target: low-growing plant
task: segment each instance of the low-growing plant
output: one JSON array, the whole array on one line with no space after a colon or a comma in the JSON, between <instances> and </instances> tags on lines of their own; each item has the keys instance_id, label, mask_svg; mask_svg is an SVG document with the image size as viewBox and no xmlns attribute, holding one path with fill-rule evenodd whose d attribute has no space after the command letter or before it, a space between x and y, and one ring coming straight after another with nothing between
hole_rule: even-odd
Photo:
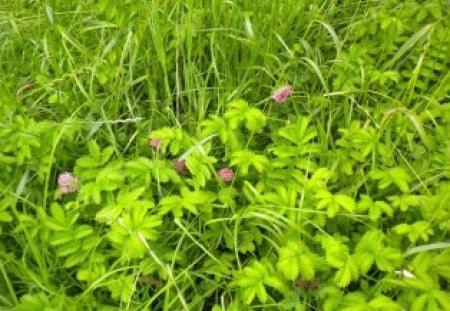
<instances>
[{"instance_id":1,"label":"low-growing plant","mask_svg":"<svg viewBox=\"0 0 450 311\"><path fill-rule=\"evenodd\" d=\"M193 137L178 127L158 129L141 138L143 146L149 141L147 153L134 158L116 158L112 147L101 148L93 139L88 144L89 154L76 159L72 173L60 173L58 190L48 210L38 217L42 224L36 233L41 243L51 245L50 251L61 264L60 273L72 274L77 281L78 300L91 294L98 298L107 295L114 301L130 308L243 310L250 306L303 310L315 309L334 310L378 310L387 307L391 310L443 310L449 307L449 297L445 290L449 274L448 260L450 256L448 249L420 252L421 242L437 245L448 229L448 183L443 182L435 194L424 188L412 189L427 176L413 175L410 167L387 153L377 151L392 147L379 138L376 145L348 142L359 138L351 131L366 135L383 135L382 129L351 127L341 130L340 142L333 151L345 155L349 162L347 170L335 169L333 158L320 157L318 129L307 116L300 116L291 123L273 126L263 141L257 137L274 121L262 110L251 108L242 99L230 103L224 115L205 120L198 135ZM364 183L343 185L353 171L365 177ZM183 170L178 169L173 160L184 161ZM45 295L32 297L54 303ZM425 268L418 264L418 258L428 263ZM22 306L33 302L23 299ZM67 192L68 181L73 187Z\"/></svg>"},{"instance_id":2,"label":"low-growing plant","mask_svg":"<svg viewBox=\"0 0 450 311\"><path fill-rule=\"evenodd\" d=\"M448 4L438 0L418 1L237 1L88 1L80 3L57 0L9 3L10 14L2 19L1 73L8 78L0 81L0 300L1 310L258 310L450 310L450 243L447 236L450 225L450 117L448 61ZM27 60L34 73L16 64ZM27 17L36 7L40 14Z\"/></svg>"}]
</instances>

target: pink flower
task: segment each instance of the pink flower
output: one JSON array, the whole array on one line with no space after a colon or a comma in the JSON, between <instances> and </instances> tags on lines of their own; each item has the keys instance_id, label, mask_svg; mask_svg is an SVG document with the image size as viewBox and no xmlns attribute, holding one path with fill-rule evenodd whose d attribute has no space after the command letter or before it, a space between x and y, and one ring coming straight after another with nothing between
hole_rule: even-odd
<instances>
[{"instance_id":1,"label":"pink flower","mask_svg":"<svg viewBox=\"0 0 450 311\"><path fill-rule=\"evenodd\" d=\"M148 143L151 148L155 149L159 149L161 145L162 140L158 138L152 138L154 139L149 139Z\"/></svg>"},{"instance_id":2,"label":"pink flower","mask_svg":"<svg viewBox=\"0 0 450 311\"><path fill-rule=\"evenodd\" d=\"M292 95L293 91L293 89L292 87L287 85L280 88L275 91L272 97L275 102L278 103L282 103L286 101L288 97Z\"/></svg>"},{"instance_id":3,"label":"pink flower","mask_svg":"<svg viewBox=\"0 0 450 311\"><path fill-rule=\"evenodd\" d=\"M176 171L180 173L185 173L186 169L186 164L185 160L174 159L173 161L173 165Z\"/></svg>"},{"instance_id":4,"label":"pink flower","mask_svg":"<svg viewBox=\"0 0 450 311\"><path fill-rule=\"evenodd\" d=\"M61 189L62 193L69 193L76 192L78 188L78 180L72 173L68 172L65 172L58 175L57 181Z\"/></svg>"},{"instance_id":5,"label":"pink flower","mask_svg":"<svg viewBox=\"0 0 450 311\"><path fill-rule=\"evenodd\" d=\"M219 169L218 175L221 180L225 182L228 182L232 180L234 175L233 171L229 168L224 168L220 170Z\"/></svg>"}]
</instances>

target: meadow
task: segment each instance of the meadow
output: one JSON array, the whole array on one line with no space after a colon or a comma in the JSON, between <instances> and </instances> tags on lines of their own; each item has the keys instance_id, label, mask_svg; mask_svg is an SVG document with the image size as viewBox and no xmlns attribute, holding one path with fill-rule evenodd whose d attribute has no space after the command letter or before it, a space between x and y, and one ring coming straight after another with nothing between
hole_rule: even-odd
<instances>
[{"instance_id":1,"label":"meadow","mask_svg":"<svg viewBox=\"0 0 450 311\"><path fill-rule=\"evenodd\" d=\"M94 0L0 0L0 310L168 310L240 311L244 310L347 311L450 311L450 2L446 0Z\"/></svg>"}]
</instances>

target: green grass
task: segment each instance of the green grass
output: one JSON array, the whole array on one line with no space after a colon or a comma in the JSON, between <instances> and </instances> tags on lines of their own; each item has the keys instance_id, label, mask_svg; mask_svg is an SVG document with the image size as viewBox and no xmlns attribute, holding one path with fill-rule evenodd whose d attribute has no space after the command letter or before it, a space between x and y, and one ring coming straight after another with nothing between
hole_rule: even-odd
<instances>
[{"instance_id":1,"label":"green grass","mask_svg":"<svg viewBox=\"0 0 450 311\"><path fill-rule=\"evenodd\" d=\"M449 2L444 0L413 1L261 0L126 0L122 1L0 0L0 239L0 309L13 310L101 310L105 309L158 310L343 310L351 304L378 311L384 305L396 310L443 310L449 303L448 251L450 154L450 63ZM359 256L365 236L374 238L376 229L383 233L383 246L393 252L385 264L375 263L367 271ZM79 195L62 195L55 179L63 171L77 172L81 185ZM293 85L294 93L285 104L273 104L272 92L284 85ZM281 258L287 254L303 259L296 272L295 263L288 264L299 278L286 277ZM264 293L249 294L243 283L261 273ZM231 165L237 175L229 186L218 181L217 169ZM171 159L186 156L189 173L181 176L172 169ZM417 283L394 276L402 268L417 274ZM136 210L146 209L141 222L122 223ZM148 147L148 138L163 138L163 149L158 152ZM75 264L66 262L85 243L88 249ZM125 212L108 218L122 198ZM304 289L304 279L320 282L318 288ZM250 107L234 107L229 103L243 98ZM300 252L289 242L299 238L305 246ZM300 146L295 156L286 152L294 144ZM330 237L335 238L336 251L326 246ZM314 277L301 267L312 265ZM386 302L385 298L398 302L398 309ZM259 170L256 154L264 158ZM139 226L145 226L147 236L140 234ZM339 259L350 267L345 273ZM162 221L153 229L145 225ZM180 201L171 206L168 199ZM348 272L357 269L358 277Z\"/></svg>"}]
</instances>

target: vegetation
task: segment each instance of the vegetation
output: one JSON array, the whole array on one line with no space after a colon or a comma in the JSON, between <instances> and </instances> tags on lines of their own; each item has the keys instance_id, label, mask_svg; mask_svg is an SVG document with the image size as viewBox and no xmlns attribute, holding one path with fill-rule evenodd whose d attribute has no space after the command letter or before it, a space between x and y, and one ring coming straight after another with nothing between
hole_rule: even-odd
<instances>
[{"instance_id":1,"label":"vegetation","mask_svg":"<svg viewBox=\"0 0 450 311\"><path fill-rule=\"evenodd\" d=\"M450 21L448 0L363 1L311 0L122 0L20 0L0 2L0 309L5 310L356 310L450 310Z\"/></svg>"}]
</instances>

